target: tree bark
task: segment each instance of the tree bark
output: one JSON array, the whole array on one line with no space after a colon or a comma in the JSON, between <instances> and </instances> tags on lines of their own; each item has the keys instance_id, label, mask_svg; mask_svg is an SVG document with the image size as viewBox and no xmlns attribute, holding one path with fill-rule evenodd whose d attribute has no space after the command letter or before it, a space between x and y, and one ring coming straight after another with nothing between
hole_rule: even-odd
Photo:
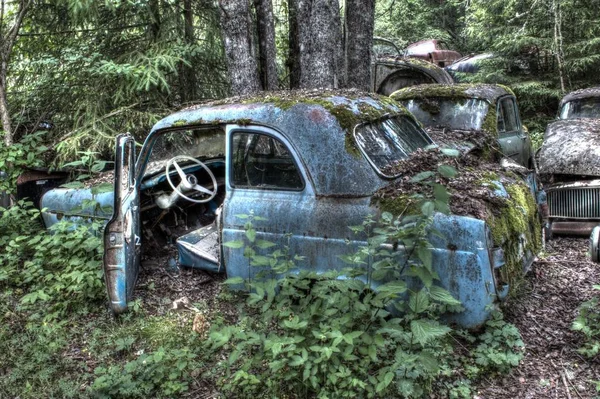
<instances>
[{"instance_id":1,"label":"tree bark","mask_svg":"<svg viewBox=\"0 0 600 399\"><path fill-rule=\"evenodd\" d=\"M276 62L275 32L272 3L272 0L254 0L254 6L256 11L257 21L257 27L259 43L259 55L260 79L264 90L277 90L278 84Z\"/></svg>"},{"instance_id":2,"label":"tree bark","mask_svg":"<svg viewBox=\"0 0 600 399\"><path fill-rule=\"evenodd\" d=\"M293 20L290 26L290 35L294 35L294 42L290 44L291 86L295 88L294 83L299 82L299 88L334 88L339 86L340 72L340 64L339 60L341 35L339 4L338 0L290 0L290 16Z\"/></svg>"},{"instance_id":3,"label":"tree bark","mask_svg":"<svg viewBox=\"0 0 600 399\"><path fill-rule=\"evenodd\" d=\"M181 62L180 87L180 94L181 98L184 103L195 99L197 91L197 81L193 63L193 60L190 60L192 65L187 65ZM183 9L184 22L184 37L185 43L189 46L193 46L195 43L195 37L193 21L192 0L183 0L184 10Z\"/></svg>"},{"instance_id":4,"label":"tree bark","mask_svg":"<svg viewBox=\"0 0 600 399\"><path fill-rule=\"evenodd\" d=\"M228 72L231 83L231 90L233 95L243 95L260 91L260 82L258 74L257 61L254 55L252 44L252 34L249 22L249 7L248 0L219 0L221 22Z\"/></svg>"},{"instance_id":5,"label":"tree bark","mask_svg":"<svg viewBox=\"0 0 600 399\"><path fill-rule=\"evenodd\" d=\"M345 17L346 36L345 45L346 73L346 86L368 91L371 86L371 61L373 40L374 24L375 0L346 0Z\"/></svg>"},{"instance_id":6,"label":"tree bark","mask_svg":"<svg viewBox=\"0 0 600 399\"><path fill-rule=\"evenodd\" d=\"M10 57L15 43L17 39L17 35L31 3L31 0L20 0L17 12L12 25L6 30L6 34L3 34L5 22L5 10L6 0L1 0L0 19L0 117L2 120L2 125L4 132L4 142L7 147L13 145L13 136L12 123L8 107L7 94L7 76Z\"/></svg>"}]
</instances>

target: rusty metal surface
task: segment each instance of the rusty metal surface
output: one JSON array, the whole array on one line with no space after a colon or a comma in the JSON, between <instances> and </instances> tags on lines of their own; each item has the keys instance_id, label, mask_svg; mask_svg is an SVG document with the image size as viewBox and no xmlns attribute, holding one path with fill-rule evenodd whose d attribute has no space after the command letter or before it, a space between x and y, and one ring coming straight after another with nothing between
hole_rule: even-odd
<instances>
[{"instance_id":1,"label":"rusty metal surface","mask_svg":"<svg viewBox=\"0 0 600 399\"><path fill-rule=\"evenodd\" d=\"M497 100L501 97L509 95L514 96L514 93L507 86L492 84L478 84L458 83L449 85L419 85L405 88L398 92L394 93L392 97L397 100L403 100L421 96L443 98L473 98L485 100L495 105Z\"/></svg>"},{"instance_id":2,"label":"rusty metal surface","mask_svg":"<svg viewBox=\"0 0 600 399\"><path fill-rule=\"evenodd\" d=\"M560 102L559 109L562 109L563 105L571 101L579 99L594 97L600 97L600 85L595 87L587 88L574 91L564 96Z\"/></svg>"},{"instance_id":3,"label":"rusty metal surface","mask_svg":"<svg viewBox=\"0 0 600 399\"><path fill-rule=\"evenodd\" d=\"M552 234L561 235L589 236L593 229L595 227L599 225L599 221L590 221L586 222L582 221L554 221L551 225Z\"/></svg>"},{"instance_id":4,"label":"rusty metal surface","mask_svg":"<svg viewBox=\"0 0 600 399\"><path fill-rule=\"evenodd\" d=\"M17 185L23 184L27 182L39 180L54 179L62 179L69 175L66 173L51 173L42 171L32 170L25 170L18 176L17 181Z\"/></svg>"},{"instance_id":5,"label":"rusty metal surface","mask_svg":"<svg viewBox=\"0 0 600 399\"><path fill-rule=\"evenodd\" d=\"M237 124L252 124L270 127L280 132L286 132L286 137L297 153L302 154L304 164L314 182L316 194L323 196L341 196L358 197L371 194L387 183L381 179L365 158L359 155L357 147L352 154L352 133L344 129L345 121L340 122L337 117L316 102L325 102L338 109L353 113L356 124L373 120L373 113L364 113L360 110L371 109L382 115L387 114L397 114L410 115L404 108L390 101L385 102L379 101L376 95L355 94L355 98L326 94L313 98L282 103L272 102L267 98L261 102L257 98L254 103L213 105L200 106L178 112L158 122L146 140L137 165L138 181L143 178L140 176L156 136L162 130L185 124L194 125Z\"/></svg>"},{"instance_id":6,"label":"rusty metal surface","mask_svg":"<svg viewBox=\"0 0 600 399\"><path fill-rule=\"evenodd\" d=\"M404 87L426 83L431 83L450 84L454 82L449 73L443 69L429 62L415 58L386 55L378 57L375 61L372 74L372 85L373 91L381 94L388 95L397 90Z\"/></svg>"},{"instance_id":7,"label":"rusty metal surface","mask_svg":"<svg viewBox=\"0 0 600 399\"><path fill-rule=\"evenodd\" d=\"M539 155L539 172L543 175L561 174L566 175L600 176L600 120L590 119L558 120L548 125Z\"/></svg>"}]
</instances>

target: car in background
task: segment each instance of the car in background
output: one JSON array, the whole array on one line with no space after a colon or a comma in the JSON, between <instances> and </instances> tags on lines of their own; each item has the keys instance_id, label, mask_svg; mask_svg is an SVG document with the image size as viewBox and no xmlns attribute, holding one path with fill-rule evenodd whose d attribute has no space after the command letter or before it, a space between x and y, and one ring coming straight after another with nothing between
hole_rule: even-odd
<instances>
[{"instance_id":1,"label":"car in background","mask_svg":"<svg viewBox=\"0 0 600 399\"><path fill-rule=\"evenodd\" d=\"M238 216L254 214L267 220L256 227L256 239L277 243L306 258L296 267L321 272L346 268L340 256L350 254L366 244L366 234L353 235L348 227L359 225L369 216L380 215L386 209L377 194L385 190L397 191L394 186L411 176L395 168L402 161L411 165L414 156L431 154L425 149L434 144L411 114L389 98L355 91L267 93L256 98L222 100L188 108L164 118L153 127L137 157L135 142L129 135L121 135L117 141L113 192L93 194L93 188L58 188L45 193L41 204L46 224L51 225L70 215L69 209L78 209L78 217L104 220L104 270L110 305L115 313L123 313L132 297L142 258L156 259L176 251L180 265L242 278L251 282L258 270L250 267L242 249L222 245L246 238L245 221ZM495 243L486 221L472 216L434 213L431 238L432 271L440 277L438 283L463 304L464 312L450 314L448 319L464 327L479 327L489 316L495 303L507 295L508 285L495 277L508 263L500 243ZM82 209L77 203L92 198L101 205L113 204L112 217L104 206ZM529 252L524 248L511 259L525 264L531 262ZM389 250L405 257L404 248L390 245ZM395 279L389 276L374 282L374 288ZM529 190L515 181L515 186L527 198ZM504 182L493 183L493 190L503 190ZM505 189L501 198L510 197ZM531 216L523 210L523 219Z\"/></svg>"},{"instance_id":2,"label":"car in background","mask_svg":"<svg viewBox=\"0 0 600 399\"><path fill-rule=\"evenodd\" d=\"M499 148L504 156L529 169L534 169L534 159L529 135L522 124L516 98L513 92L507 86L486 84L467 84L439 85L433 84L408 87L391 94L392 98L402 103L423 125L430 136L438 143L442 143L447 139L463 132L467 134L484 130L491 134L497 141Z\"/></svg>"},{"instance_id":3,"label":"car in background","mask_svg":"<svg viewBox=\"0 0 600 399\"><path fill-rule=\"evenodd\" d=\"M462 55L458 52L450 49L446 42L442 40L432 39L428 39L424 40L421 40L406 47L405 51L405 55L409 57L421 59L442 68L446 67L462 57Z\"/></svg>"},{"instance_id":4,"label":"car in background","mask_svg":"<svg viewBox=\"0 0 600 399\"><path fill-rule=\"evenodd\" d=\"M454 83L452 77L443 69L426 61L419 59L389 54L383 54L377 56L374 60L372 68L372 91L379 94L388 95L402 88L416 85L433 83L448 84Z\"/></svg>"},{"instance_id":5,"label":"car in background","mask_svg":"<svg viewBox=\"0 0 600 399\"><path fill-rule=\"evenodd\" d=\"M588 236L595 226L600 225L600 161L600 87L593 87L568 93L560 102L558 119L547 126L542 145L538 153L539 174L547 195L548 209L546 235L548 239L557 234Z\"/></svg>"},{"instance_id":6,"label":"car in background","mask_svg":"<svg viewBox=\"0 0 600 399\"><path fill-rule=\"evenodd\" d=\"M453 78L457 83L463 81L465 76L479 72L482 63L495 57L493 53L483 53L483 54L471 55L465 56L456 60L452 64L448 65L444 68Z\"/></svg>"}]
</instances>

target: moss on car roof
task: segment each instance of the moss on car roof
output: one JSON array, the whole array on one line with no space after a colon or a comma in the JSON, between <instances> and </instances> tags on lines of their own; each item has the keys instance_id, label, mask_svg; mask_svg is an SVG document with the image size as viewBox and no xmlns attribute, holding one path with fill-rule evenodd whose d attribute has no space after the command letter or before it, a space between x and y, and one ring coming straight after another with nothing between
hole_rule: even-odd
<instances>
[{"instance_id":1,"label":"moss on car roof","mask_svg":"<svg viewBox=\"0 0 600 399\"><path fill-rule=\"evenodd\" d=\"M424 84L401 89L391 94L390 97L398 101L421 97L464 98L472 98L483 99L495 105L497 98L507 95L514 95L513 91L505 85L485 84L453 84L449 85L437 84Z\"/></svg>"},{"instance_id":2,"label":"moss on car roof","mask_svg":"<svg viewBox=\"0 0 600 399\"><path fill-rule=\"evenodd\" d=\"M593 87L581 89L571 92L564 96L560 103L560 109L566 103L578 99L596 97L600 97L600 86L595 86L597 87Z\"/></svg>"},{"instance_id":3,"label":"moss on car roof","mask_svg":"<svg viewBox=\"0 0 600 399\"><path fill-rule=\"evenodd\" d=\"M167 128L197 125L234 124L240 125L274 123L273 116L274 109L288 111L297 106L319 106L326 110L337 122L346 135L346 150L355 157L361 157L360 152L353 138L353 133L355 126L382 118L385 114L409 114L401 105L388 97L352 89L342 90L314 89L316 90L300 90L269 92L262 92L247 96L233 97L201 103L186 108L166 118L157 124L155 128Z\"/></svg>"}]
</instances>

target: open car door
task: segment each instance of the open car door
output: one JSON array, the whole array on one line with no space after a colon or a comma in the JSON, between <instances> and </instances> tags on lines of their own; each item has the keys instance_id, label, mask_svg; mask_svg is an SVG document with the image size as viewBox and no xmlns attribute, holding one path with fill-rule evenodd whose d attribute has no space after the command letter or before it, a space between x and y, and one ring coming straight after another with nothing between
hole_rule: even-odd
<instances>
[{"instance_id":1,"label":"open car door","mask_svg":"<svg viewBox=\"0 0 600 399\"><path fill-rule=\"evenodd\" d=\"M128 134L117 136L115 167L114 194L114 208L112 217L106 226L104 233L104 274L111 308L114 313L123 313L127 308L127 303L131 298L139 272L140 254L141 245L140 224L139 193L135 182L135 140Z\"/></svg>"}]
</instances>

